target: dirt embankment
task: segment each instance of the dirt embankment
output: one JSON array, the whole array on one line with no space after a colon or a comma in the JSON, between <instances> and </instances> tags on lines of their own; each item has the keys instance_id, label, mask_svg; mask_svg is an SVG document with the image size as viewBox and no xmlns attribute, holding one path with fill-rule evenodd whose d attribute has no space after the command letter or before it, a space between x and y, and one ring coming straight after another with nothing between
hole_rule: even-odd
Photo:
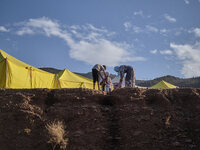
<instances>
[{"instance_id":1,"label":"dirt embankment","mask_svg":"<svg viewBox=\"0 0 200 150\"><path fill-rule=\"evenodd\" d=\"M22 90L0 89L0 150L50 150L54 149L81 150L133 150L200 150L200 90L195 89L152 90L125 88L114 91L108 95L96 91L84 89L68 89L50 90L46 89ZM47 126L60 121L63 124L62 129L57 126L50 126L60 135L54 136L48 132Z\"/></svg>"}]
</instances>

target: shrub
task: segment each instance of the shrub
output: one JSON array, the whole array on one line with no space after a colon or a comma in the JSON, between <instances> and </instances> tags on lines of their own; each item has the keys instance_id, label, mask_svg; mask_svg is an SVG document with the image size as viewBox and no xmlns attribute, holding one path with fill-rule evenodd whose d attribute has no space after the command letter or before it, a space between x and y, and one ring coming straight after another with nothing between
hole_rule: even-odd
<instances>
[{"instance_id":1,"label":"shrub","mask_svg":"<svg viewBox=\"0 0 200 150\"><path fill-rule=\"evenodd\" d=\"M53 122L52 122L46 125L46 129L47 129L49 135L49 139L50 140L47 142L52 144L53 150L54 150L57 145L61 150L67 149L66 148L66 147L68 143L67 132L65 130L65 126L63 122L61 121L55 121Z\"/></svg>"}]
</instances>

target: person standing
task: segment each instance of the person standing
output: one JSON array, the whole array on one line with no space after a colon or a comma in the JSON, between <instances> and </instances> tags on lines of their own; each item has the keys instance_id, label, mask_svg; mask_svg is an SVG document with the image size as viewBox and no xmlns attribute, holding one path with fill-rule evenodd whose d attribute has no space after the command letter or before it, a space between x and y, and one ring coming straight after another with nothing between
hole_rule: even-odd
<instances>
[{"instance_id":1,"label":"person standing","mask_svg":"<svg viewBox=\"0 0 200 150\"><path fill-rule=\"evenodd\" d=\"M132 66L124 65L120 65L122 66L115 66L114 69L120 76L120 79L119 84L121 85L125 74L126 74L125 81L125 87L135 87L135 74L134 70Z\"/></svg>"},{"instance_id":2,"label":"person standing","mask_svg":"<svg viewBox=\"0 0 200 150\"><path fill-rule=\"evenodd\" d=\"M95 84L97 81L98 89L99 90L100 90L99 81L99 76L103 81L104 79L101 74L101 72L103 72L105 77L106 79L107 77L106 76L105 69L106 71L106 66L104 65L97 64L95 65L94 65L92 69L93 83L93 89L95 89Z\"/></svg>"}]
</instances>

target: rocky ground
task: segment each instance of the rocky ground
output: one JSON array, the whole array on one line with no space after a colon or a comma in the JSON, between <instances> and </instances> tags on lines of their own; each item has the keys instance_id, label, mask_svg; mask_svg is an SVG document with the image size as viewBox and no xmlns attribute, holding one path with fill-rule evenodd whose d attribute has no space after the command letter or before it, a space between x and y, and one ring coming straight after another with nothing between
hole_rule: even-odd
<instances>
[{"instance_id":1,"label":"rocky ground","mask_svg":"<svg viewBox=\"0 0 200 150\"><path fill-rule=\"evenodd\" d=\"M163 90L159 90L131 88L124 88L116 90L109 94L105 94L100 92L86 89L60 89L56 90L42 89L23 90L5 89L0 89L0 150L57 150L61 149L72 150L157 150L200 150L200 90L191 88ZM63 138L67 139L66 147L61 147L62 143L58 143L50 141L51 136L47 129L47 125L61 121L64 125L65 134L63 134Z\"/></svg>"}]
</instances>

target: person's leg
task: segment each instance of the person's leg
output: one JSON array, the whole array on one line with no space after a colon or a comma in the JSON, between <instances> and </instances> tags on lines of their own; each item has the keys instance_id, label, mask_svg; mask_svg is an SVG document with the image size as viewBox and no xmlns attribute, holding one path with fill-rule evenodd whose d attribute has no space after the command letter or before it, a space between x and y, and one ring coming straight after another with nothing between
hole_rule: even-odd
<instances>
[{"instance_id":1,"label":"person's leg","mask_svg":"<svg viewBox=\"0 0 200 150\"><path fill-rule=\"evenodd\" d=\"M133 76L131 72L128 72L125 78L125 87L133 87Z\"/></svg>"},{"instance_id":2,"label":"person's leg","mask_svg":"<svg viewBox=\"0 0 200 150\"><path fill-rule=\"evenodd\" d=\"M106 84L104 82L102 85L102 91L105 91L105 88Z\"/></svg>"},{"instance_id":3,"label":"person's leg","mask_svg":"<svg viewBox=\"0 0 200 150\"><path fill-rule=\"evenodd\" d=\"M133 71L132 69L130 76L130 87L133 87Z\"/></svg>"},{"instance_id":4,"label":"person's leg","mask_svg":"<svg viewBox=\"0 0 200 150\"><path fill-rule=\"evenodd\" d=\"M98 90L100 90L100 87L99 82L97 82L98 86Z\"/></svg>"},{"instance_id":5,"label":"person's leg","mask_svg":"<svg viewBox=\"0 0 200 150\"><path fill-rule=\"evenodd\" d=\"M125 87L132 87L132 80L125 80Z\"/></svg>"},{"instance_id":6,"label":"person's leg","mask_svg":"<svg viewBox=\"0 0 200 150\"><path fill-rule=\"evenodd\" d=\"M100 72L98 70L97 73L97 80L98 86L98 90L100 90L100 87L99 78L100 74L99 76Z\"/></svg>"},{"instance_id":7,"label":"person's leg","mask_svg":"<svg viewBox=\"0 0 200 150\"><path fill-rule=\"evenodd\" d=\"M128 68L125 80L125 87L134 87L133 82L134 84L134 71L132 67L131 67L129 68Z\"/></svg>"},{"instance_id":8,"label":"person's leg","mask_svg":"<svg viewBox=\"0 0 200 150\"><path fill-rule=\"evenodd\" d=\"M95 91L95 82L93 82L93 88Z\"/></svg>"},{"instance_id":9,"label":"person's leg","mask_svg":"<svg viewBox=\"0 0 200 150\"><path fill-rule=\"evenodd\" d=\"M93 89L95 89L95 84L97 80L98 83L97 77L98 79L98 73L96 69L92 69L93 83Z\"/></svg>"},{"instance_id":10,"label":"person's leg","mask_svg":"<svg viewBox=\"0 0 200 150\"><path fill-rule=\"evenodd\" d=\"M133 80L132 78L133 82L133 88L135 88L135 72L133 68L132 72L133 70Z\"/></svg>"}]
</instances>

